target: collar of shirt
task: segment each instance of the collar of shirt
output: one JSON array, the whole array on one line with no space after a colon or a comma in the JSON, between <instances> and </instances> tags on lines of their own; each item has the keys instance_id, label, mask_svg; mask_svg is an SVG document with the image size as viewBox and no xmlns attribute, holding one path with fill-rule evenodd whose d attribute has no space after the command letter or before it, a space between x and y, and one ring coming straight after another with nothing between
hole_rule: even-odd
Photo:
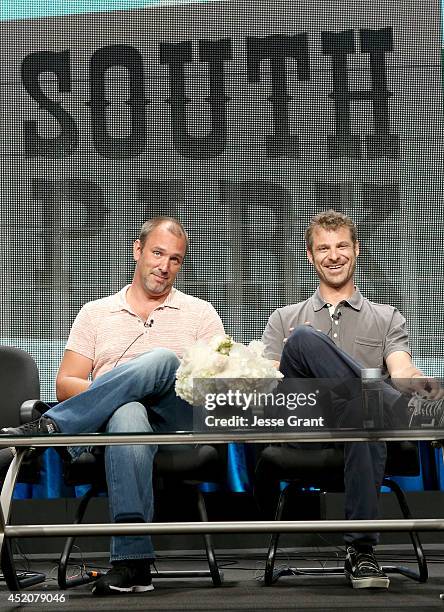
<instances>
[{"instance_id":1,"label":"collar of shirt","mask_svg":"<svg viewBox=\"0 0 444 612\"><path fill-rule=\"evenodd\" d=\"M351 297L342 301L342 303L346 303L354 309L354 310L359 311L361 310L364 299L359 289L356 287L354 292ZM312 305L315 312L320 310L325 307L328 307L328 303L325 301L321 295L319 286L311 298Z\"/></svg>"},{"instance_id":2,"label":"collar of shirt","mask_svg":"<svg viewBox=\"0 0 444 612\"><path fill-rule=\"evenodd\" d=\"M134 314L126 299L126 293L131 284L128 284L117 293L112 296L112 303L110 308L110 312L117 312L124 310ZM162 309L166 307L179 310L183 307L182 292L181 292L173 287L164 302L153 310Z\"/></svg>"}]
</instances>

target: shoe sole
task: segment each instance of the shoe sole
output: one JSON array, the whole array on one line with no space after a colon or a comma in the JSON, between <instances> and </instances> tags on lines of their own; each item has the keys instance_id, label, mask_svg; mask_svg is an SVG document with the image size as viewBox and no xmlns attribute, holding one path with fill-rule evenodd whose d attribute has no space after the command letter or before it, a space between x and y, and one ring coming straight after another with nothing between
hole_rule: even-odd
<instances>
[{"instance_id":1,"label":"shoe sole","mask_svg":"<svg viewBox=\"0 0 444 612\"><path fill-rule=\"evenodd\" d=\"M114 591L118 593L137 593L146 592L154 590L154 586L152 585L135 585L128 587L118 587L109 585L106 590L98 589L94 587L92 589L92 593L95 595L105 595L110 594Z\"/></svg>"},{"instance_id":2,"label":"shoe sole","mask_svg":"<svg viewBox=\"0 0 444 612\"><path fill-rule=\"evenodd\" d=\"M388 577L376 577L357 579L346 573L347 578L351 583L353 588L381 588L386 589L389 587L390 581Z\"/></svg>"}]
</instances>

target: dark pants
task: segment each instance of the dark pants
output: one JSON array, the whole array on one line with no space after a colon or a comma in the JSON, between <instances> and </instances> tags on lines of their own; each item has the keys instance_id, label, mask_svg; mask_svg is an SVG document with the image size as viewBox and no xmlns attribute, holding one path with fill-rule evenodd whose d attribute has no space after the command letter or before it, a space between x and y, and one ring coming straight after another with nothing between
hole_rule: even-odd
<instances>
[{"instance_id":1,"label":"dark pants","mask_svg":"<svg viewBox=\"0 0 444 612\"><path fill-rule=\"evenodd\" d=\"M352 379L360 378L361 366L348 355L337 347L327 335L308 326L298 326L286 342L280 364L280 370L286 378L318 378L344 380L345 395L347 391L347 381L351 381L349 386L350 396L346 402L342 402L342 407L337 413L336 427L362 427L362 414L356 401L358 396L353 397L353 389L357 388ZM347 442L343 444L344 456L345 518L352 520L364 519L369 520L378 519L378 500L380 487L383 479L386 459L386 444L379 442ZM355 533L344 533L344 538L347 543L357 543L375 545L379 539L379 533ZM399 394L392 388L387 386L384 396L384 404L390 407L399 399Z\"/></svg>"}]
</instances>

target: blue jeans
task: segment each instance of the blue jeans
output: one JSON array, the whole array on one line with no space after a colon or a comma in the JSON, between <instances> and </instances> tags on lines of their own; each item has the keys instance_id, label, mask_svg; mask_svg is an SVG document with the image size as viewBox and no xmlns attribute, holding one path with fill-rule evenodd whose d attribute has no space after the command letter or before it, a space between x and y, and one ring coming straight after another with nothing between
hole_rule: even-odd
<instances>
[{"instance_id":1,"label":"blue jeans","mask_svg":"<svg viewBox=\"0 0 444 612\"><path fill-rule=\"evenodd\" d=\"M104 431L110 433L135 432L139 433L172 431L191 428L192 418L192 407L177 397L174 390L175 376L179 361L175 353L166 349L155 349L119 366L97 378L86 391L60 403L46 412L45 416L54 420L62 433L71 434ZM111 521L116 522L151 522L153 514L152 472L154 457L157 451L157 445L138 445L126 446L114 445L105 448L105 462ZM126 559L151 559L155 556L150 536L113 536L111 544L111 561Z\"/></svg>"},{"instance_id":2,"label":"blue jeans","mask_svg":"<svg viewBox=\"0 0 444 612\"><path fill-rule=\"evenodd\" d=\"M349 380L361 377L361 366L346 353L339 349L327 335L308 326L299 326L294 331L285 344L280 365L281 372L288 378L317 378ZM345 442L344 450L345 518L352 520L366 519L371 520L378 518L378 501L380 488L384 475L386 456L386 444L379 442ZM356 403L349 402L338 416L336 426L355 427L362 427L362 417L356 409ZM379 540L379 533L354 533L344 533L344 538L347 543L353 543L375 545ZM384 405L389 411L401 395L389 385L384 385ZM355 386L351 382L350 389Z\"/></svg>"}]
</instances>

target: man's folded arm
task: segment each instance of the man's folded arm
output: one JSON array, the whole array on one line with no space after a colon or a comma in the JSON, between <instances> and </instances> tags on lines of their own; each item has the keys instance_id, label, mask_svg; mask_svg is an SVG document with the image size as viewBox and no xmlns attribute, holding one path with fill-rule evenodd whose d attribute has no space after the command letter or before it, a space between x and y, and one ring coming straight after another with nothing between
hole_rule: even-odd
<instances>
[{"instance_id":1,"label":"man's folded arm","mask_svg":"<svg viewBox=\"0 0 444 612\"><path fill-rule=\"evenodd\" d=\"M93 361L85 356L71 350L65 350L65 352L59 368L56 380L56 393L58 401L63 401L87 390L91 383L89 379L89 375L92 371Z\"/></svg>"},{"instance_id":2,"label":"man's folded arm","mask_svg":"<svg viewBox=\"0 0 444 612\"><path fill-rule=\"evenodd\" d=\"M397 388L404 392L414 393L416 392L429 399L438 399L444 395L444 390L442 389L438 380L432 377L428 377L414 365L410 354L403 351L394 351L387 356L386 361L388 371Z\"/></svg>"}]
</instances>

